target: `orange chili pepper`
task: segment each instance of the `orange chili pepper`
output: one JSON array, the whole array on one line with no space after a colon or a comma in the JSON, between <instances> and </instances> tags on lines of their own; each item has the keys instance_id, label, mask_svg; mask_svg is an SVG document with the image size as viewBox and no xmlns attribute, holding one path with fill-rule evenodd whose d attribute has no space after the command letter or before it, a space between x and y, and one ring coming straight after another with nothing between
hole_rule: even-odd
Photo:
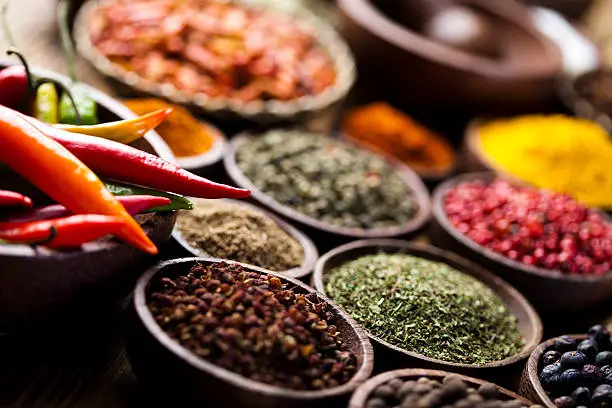
<instances>
[{"instance_id":1,"label":"orange chili pepper","mask_svg":"<svg viewBox=\"0 0 612 408\"><path fill-rule=\"evenodd\" d=\"M151 254L157 253L157 248L138 224L129 214L121 204L106 188L96 175L70 152L58 143L48 137L16 112L4 106L0 106L0 160L24 177L49 196L75 214L90 213L115 216L123 221L123 227L114 235Z\"/></svg>"}]
</instances>

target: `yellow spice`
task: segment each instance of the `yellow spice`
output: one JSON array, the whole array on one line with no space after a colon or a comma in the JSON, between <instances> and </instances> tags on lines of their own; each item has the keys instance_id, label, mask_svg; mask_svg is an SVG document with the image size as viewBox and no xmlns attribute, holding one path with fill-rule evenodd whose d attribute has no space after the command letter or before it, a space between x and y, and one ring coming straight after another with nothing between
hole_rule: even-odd
<instances>
[{"instance_id":1,"label":"yellow spice","mask_svg":"<svg viewBox=\"0 0 612 408\"><path fill-rule=\"evenodd\" d=\"M587 120L557 115L545 116L535 115L519 117L514 119L493 121L482 126L479 131L482 148L491 161L501 170L537 186L568 194L589 205L610 209L612 205L612 139L599 125Z\"/></svg>"}]
</instances>

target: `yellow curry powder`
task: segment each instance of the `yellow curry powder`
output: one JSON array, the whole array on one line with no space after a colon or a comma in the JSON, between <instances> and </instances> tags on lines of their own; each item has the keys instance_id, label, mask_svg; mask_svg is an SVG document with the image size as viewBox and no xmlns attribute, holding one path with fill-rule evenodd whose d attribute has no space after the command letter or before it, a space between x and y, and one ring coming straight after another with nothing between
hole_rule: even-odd
<instances>
[{"instance_id":1,"label":"yellow curry powder","mask_svg":"<svg viewBox=\"0 0 612 408\"><path fill-rule=\"evenodd\" d=\"M548 116L534 115L505 120L498 120L482 125L479 131L481 145L486 155L498 169L528 182L536 186L572 195L577 199L591 206L612 209L612 141L607 133L596 123L583 119L554 115Z\"/></svg>"},{"instance_id":2,"label":"yellow curry powder","mask_svg":"<svg viewBox=\"0 0 612 408\"><path fill-rule=\"evenodd\" d=\"M146 99L132 99L124 101L125 105L136 114L141 115L160 109L171 107L173 111L171 115L154 130L164 139L164 140L177 157L188 157L203 153L209 150L212 146L214 142L214 136L208 131L207 127L195 118L191 114L186 108L168 103L162 100L153 98Z\"/></svg>"}]
</instances>

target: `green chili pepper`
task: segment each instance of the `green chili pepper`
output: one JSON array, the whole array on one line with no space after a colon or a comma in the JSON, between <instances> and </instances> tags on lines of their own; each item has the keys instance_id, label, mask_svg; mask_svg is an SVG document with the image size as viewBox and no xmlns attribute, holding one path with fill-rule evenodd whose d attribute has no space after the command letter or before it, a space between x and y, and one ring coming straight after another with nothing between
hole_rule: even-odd
<instances>
[{"instance_id":1,"label":"green chili pepper","mask_svg":"<svg viewBox=\"0 0 612 408\"><path fill-rule=\"evenodd\" d=\"M173 193L136 186L105 181L104 183L109 191L116 196L150 195L164 197L171 199L171 203L165 206L156 207L148 210L145 212L158 212L178 210L189 210L193 209L193 203L188 199L182 196Z\"/></svg>"},{"instance_id":2,"label":"green chili pepper","mask_svg":"<svg viewBox=\"0 0 612 408\"><path fill-rule=\"evenodd\" d=\"M78 114L70 100L69 96L66 92L62 93L59 110L59 122L63 124L80 125L98 125L97 106L96 102L92 100L82 88L77 85L71 88L71 94L75 101L78 110ZM79 120L79 114L80 116L80 123Z\"/></svg>"},{"instance_id":3,"label":"green chili pepper","mask_svg":"<svg viewBox=\"0 0 612 408\"><path fill-rule=\"evenodd\" d=\"M53 124L58 122L59 117L58 114L58 95L54 84L50 83L42 83L37 89L34 104L34 116L38 119L44 122Z\"/></svg>"}]
</instances>

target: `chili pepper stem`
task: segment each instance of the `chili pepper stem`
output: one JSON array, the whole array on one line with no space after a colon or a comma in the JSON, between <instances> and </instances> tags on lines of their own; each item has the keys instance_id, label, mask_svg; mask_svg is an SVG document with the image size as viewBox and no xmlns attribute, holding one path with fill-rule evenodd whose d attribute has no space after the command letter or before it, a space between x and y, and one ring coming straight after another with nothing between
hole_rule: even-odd
<instances>
[{"instance_id":1,"label":"chili pepper stem","mask_svg":"<svg viewBox=\"0 0 612 408\"><path fill-rule=\"evenodd\" d=\"M69 74L72 82L76 82L75 57L74 49L68 24L68 20L69 6L70 2L66 0L60 0L58 7L58 22L62 46L64 52L66 57Z\"/></svg>"},{"instance_id":2,"label":"chili pepper stem","mask_svg":"<svg viewBox=\"0 0 612 408\"><path fill-rule=\"evenodd\" d=\"M33 95L34 81L28 64L25 58L18 49L12 47L7 50L7 55L15 55L19 59L23 66L26 73L27 81L27 86L26 93L24 98L23 107L27 112L29 102Z\"/></svg>"}]
</instances>

